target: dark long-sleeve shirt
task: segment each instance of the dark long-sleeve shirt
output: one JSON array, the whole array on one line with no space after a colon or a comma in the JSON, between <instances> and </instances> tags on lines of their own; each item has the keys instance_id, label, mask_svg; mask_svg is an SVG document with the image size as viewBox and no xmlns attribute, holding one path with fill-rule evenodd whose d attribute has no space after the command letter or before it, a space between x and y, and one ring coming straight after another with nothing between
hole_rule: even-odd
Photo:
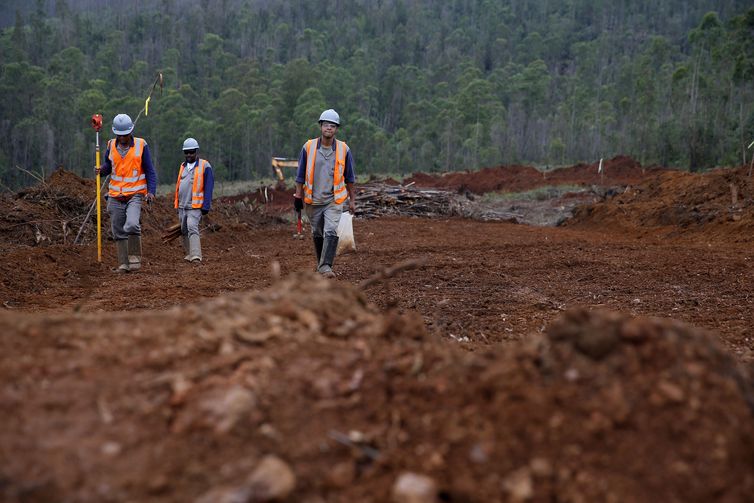
<instances>
[{"instance_id":1,"label":"dark long-sleeve shirt","mask_svg":"<svg viewBox=\"0 0 754 503\"><path fill-rule=\"evenodd\" d=\"M151 194L156 194L156 190L158 182L157 172L152 163L150 151L148 144L145 142L143 151L141 164L147 183L147 192ZM100 173L101 176L111 175L113 167L110 158L110 152L109 143L105 153L104 160ZM131 148L133 148L134 142L132 137L131 142Z\"/></svg>"},{"instance_id":2,"label":"dark long-sleeve shirt","mask_svg":"<svg viewBox=\"0 0 754 503\"><path fill-rule=\"evenodd\" d=\"M211 208L212 196L213 192L214 182L213 170L210 164L208 163L205 169L204 174L204 184L203 188L204 192L204 200L203 204L202 209L208 212Z\"/></svg>"}]
</instances>

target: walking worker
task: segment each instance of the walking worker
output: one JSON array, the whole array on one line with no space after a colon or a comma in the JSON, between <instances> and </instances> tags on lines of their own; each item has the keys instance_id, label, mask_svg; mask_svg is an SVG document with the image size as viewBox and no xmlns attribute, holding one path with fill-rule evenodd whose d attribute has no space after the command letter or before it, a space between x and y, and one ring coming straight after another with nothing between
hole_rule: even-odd
<instances>
[{"instance_id":1,"label":"walking worker","mask_svg":"<svg viewBox=\"0 0 754 503\"><path fill-rule=\"evenodd\" d=\"M144 139L133 136L134 124L131 118L125 114L118 114L113 120L112 131L117 137L108 141L103 164L94 170L101 175L110 175L109 189L107 196L107 210L110 215L112 232L115 242L119 266L116 272L123 273L140 269L142 252L140 219L142 202L149 204L154 200L158 181L156 171L152 163L149 146Z\"/></svg>"},{"instance_id":2,"label":"walking worker","mask_svg":"<svg viewBox=\"0 0 754 503\"><path fill-rule=\"evenodd\" d=\"M319 117L320 137L308 140L304 145L299 156L299 164L295 182L294 207L298 212L305 207L310 221L317 262L317 272L328 278L335 278L332 268L338 244L337 230L345 201L349 198L349 211L353 214L355 210L355 197L353 191L355 180L354 161L350 150L345 142L335 139L340 123L339 115L334 109L327 109Z\"/></svg>"},{"instance_id":3,"label":"walking worker","mask_svg":"<svg viewBox=\"0 0 754 503\"><path fill-rule=\"evenodd\" d=\"M178 211L178 215L181 226L182 242L185 254L184 259L190 262L198 262L202 260L199 226L202 215L206 215L210 212L214 180L212 168L208 161L198 157L199 144L195 138L187 138L183 144L183 149L185 160L180 166L176 186L174 206Z\"/></svg>"}]
</instances>

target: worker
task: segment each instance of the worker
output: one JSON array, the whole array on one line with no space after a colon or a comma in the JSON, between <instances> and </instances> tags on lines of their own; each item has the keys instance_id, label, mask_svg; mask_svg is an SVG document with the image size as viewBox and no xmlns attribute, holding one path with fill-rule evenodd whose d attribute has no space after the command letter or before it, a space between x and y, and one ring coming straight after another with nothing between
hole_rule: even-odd
<instances>
[{"instance_id":1,"label":"worker","mask_svg":"<svg viewBox=\"0 0 754 503\"><path fill-rule=\"evenodd\" d=\"M107 195L107 210L110 215L112 232L115 242L119 266L115 271L122 273L139 270L141 266L141 258L142 252L140 219L142 202L149 204L154 200L158 181L156 171L152 163L149 146L144 139L133 136L134 124L131 118L125 114L119 114L113 119L112 130L116 137L108 141L103 164L94 169L102 176L110 175L109 189Z\"/></svg>"},{"instance_id":2,"label":"worker","mask_svg":"<svg viewBox=\"0 0 754 503\"><path fill-rule=\"evenodd\" d=\"M335 274L332 269L338 242L337 230L345 201L349 200L348 207L351 213L355 213L355 197L353 191L355 180L354 164L352 154L345 142L335 139L340 123L340 117L334 109L328 109L321 113L319 120L320 136L307 141L300 152L298 169L295 182L294 207L298 212L305 207L310 221L317 262L317 272L328 278L334 278Z\"/></svg>"},{"instance_id":3,"label":"worker","mask_svg":"<svg viewBox=\"0 0 754 503\"><path fill-rule=\"evenodd\" d=\"M209 162L198 155L199 145L196 139L188 138L184 141L182 149L186 160L180 165L176 187L174 205L178 212L178 216L181 226L182 242L185 254L184 259L190 262L201 262L202 260L199 226L202 215L206 215L210 212L214 180L212 168Z\"/></svg>"}]
</instances>

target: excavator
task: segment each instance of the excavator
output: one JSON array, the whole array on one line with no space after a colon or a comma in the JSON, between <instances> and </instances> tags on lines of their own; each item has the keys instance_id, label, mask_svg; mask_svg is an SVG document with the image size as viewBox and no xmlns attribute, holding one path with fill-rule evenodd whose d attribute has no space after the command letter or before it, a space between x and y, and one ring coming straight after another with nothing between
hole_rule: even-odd
<instances>
[{"instance_id":1,"label":"excavator","mask_svg":"<svg viewBox=\"0 0 754 503\"><path fill-rule=\"evenodd\" d=\"M283 172L283 168L287 168L298 169L298 160L296 159L277 157L273 157L271 162L273 174L277 179L276 188L278 190L286 190L285 179ZM297 210L297 232L292 236L296 239L303 239L304 237L302 230L302 219L301 212Z\"/></svg>"},{"instance_id":2,"label":"excavator","mask_svg":"<svg viewBox=\"0 0 754 503\"><path fill-rule=\"evenodd\" d=\"M276 188L281 189L285 189L285 177L283 173L283 168L293 168L294 170L298 168L298 160L289 158L277 157L273 157L271 163L273 172L273 176L277 177L277 184Z\"/></svg>"}]
</instances>

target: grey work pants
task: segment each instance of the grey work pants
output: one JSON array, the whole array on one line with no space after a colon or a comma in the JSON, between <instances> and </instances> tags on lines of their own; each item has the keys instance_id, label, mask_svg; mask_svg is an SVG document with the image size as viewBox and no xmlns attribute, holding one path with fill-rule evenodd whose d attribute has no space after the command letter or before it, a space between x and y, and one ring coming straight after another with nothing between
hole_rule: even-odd
<instances>
[{"instance_id":1,"label":"grey work pants","mask_svg":"<svg viewBox=\"0 0 754 503\"><path fill-rule=\"evenodd\" d=\"M312 233L313 237L318 238L322 237L324 238L337 236L337 231L343 208L343 204L336 204L333 202L325 205L305 205L306 212L311 224Z\"/></svg>"},{"instance_id":2,"label":"grey work pants","mask_svg":"<svg viewBox=\"0 0 754 503\"><path fill-rule=\"evenodd\" d=\"M115 241L127 239L129 235L139 236L141 233L140 221L141 207L143 198L143 194L136 194L127 200L123 201L113 197L109 197L107 203L107 210L110 216L112 233Z\"/></svg>"},{"instance_id":3,"label":"grey work pants","mask_svg":"<svg viewBox=\"0 0 754 503\"><path fill-rule=\"evenodd\" d=\"M199 236L199 226L202 215L200 209L188 209L178 208L178 215L181 225L181 234L190 237L193 235Z\"/></svg>"}]
</instances>

